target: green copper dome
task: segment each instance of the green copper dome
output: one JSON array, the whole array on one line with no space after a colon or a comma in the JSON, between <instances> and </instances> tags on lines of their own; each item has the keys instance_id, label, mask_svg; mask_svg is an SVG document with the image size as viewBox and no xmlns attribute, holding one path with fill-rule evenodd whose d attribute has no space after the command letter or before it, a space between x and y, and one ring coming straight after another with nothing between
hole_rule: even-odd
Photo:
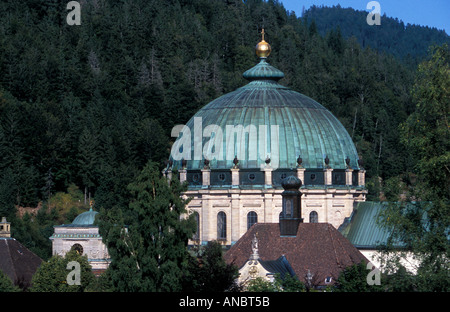
<instances>
[{"instance_id":1,"label":"green copper dome","mask_svg":"<svg viewBox=\"0 0 450 312\"><path fill-rule=\"evenodd\" d=\"M182 131L172 149L171 160L174 168L181 168L184 159L187 170L202 169L206 164L211 169L229 169L236 165L241 169L260 169L268 163L276 169L285 169L296 168L300 162L305 169L319 169L328 166L334 169L359 168L357 151L347 131L334 115L323 106L311 98L290 89L277 82L284 77L284 73L270 65L264 57L258 64L245 72L243 76L250 82L246 85L214 100L202 108L190 119L186 125L190 132ZM329 163L325 164L325 158L329 159ZM182 136L186 136L182 145ZM190 134L190 141L186 138Z\"/></svg>"},{"instance_id":2,"label":"green copper dome","mask_svg":"<svg viewBox=\"0 0 450 312\"><path fill-rule=\"evenodd\" d=\"M72 226L89 226L94 224L95 218L98 213L97 211L93 211L91 208L90 210L82 213L76 217L72 223Z\"/></svg>"}]
</instances>

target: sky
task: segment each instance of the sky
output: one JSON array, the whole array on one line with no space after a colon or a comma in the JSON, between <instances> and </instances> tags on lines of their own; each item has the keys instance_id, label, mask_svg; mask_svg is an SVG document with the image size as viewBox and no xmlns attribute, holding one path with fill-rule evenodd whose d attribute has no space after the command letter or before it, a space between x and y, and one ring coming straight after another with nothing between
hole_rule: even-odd
<instances>
[{"instance_id":1,"label":"sky","mask_svg":"<svg viewBox=\"0 0 450 312\"><path fill-rule=\"evenodd\" d=\"M450 31L450 0L377 0L380 5L381 15L385 14L389 17L397 18L407 24L407 23L425 26L434 27L438 29L444 29L448 35ZM301 16L303 5L307 10L311 5L322 6L331 6L339 4L345 8L351 7L357 10L370 12L371 10L366 9L367 4L372 0L279 0L287 10L294 11L297 16Z\"/></svg>"}]
</instances>

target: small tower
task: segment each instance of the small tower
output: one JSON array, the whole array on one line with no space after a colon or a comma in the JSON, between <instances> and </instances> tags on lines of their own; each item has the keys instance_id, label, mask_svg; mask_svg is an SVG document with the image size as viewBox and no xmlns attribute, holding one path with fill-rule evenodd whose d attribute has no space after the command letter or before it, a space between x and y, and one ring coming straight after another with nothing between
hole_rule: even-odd
<instances>
[{"instance_id":1,"label":"small tower","mask_svg":"<svg viewBox=\"0 0 450 312\"><path fill-rule=\"evenodd\" d=\"M0 237L3 238L7 238L11 237L10 228L10 222L7 222L6 217L2 217L2 219L0 223Z\"/></svg>"},{"instance_id":2,"label":"small tower","mask_svg":"<svg viewBox=\"0 0 450 312\"><path fill-rule=\"evenodd\" d=\"M288 176L283 180L281 184L284 189L282 193L282 211L279 222L281 236L296 236L299 224L303 222L303 220L301 217L301 193L299 190L302 184L301 180L294 176Z\"/></svg>"}]
</instances>

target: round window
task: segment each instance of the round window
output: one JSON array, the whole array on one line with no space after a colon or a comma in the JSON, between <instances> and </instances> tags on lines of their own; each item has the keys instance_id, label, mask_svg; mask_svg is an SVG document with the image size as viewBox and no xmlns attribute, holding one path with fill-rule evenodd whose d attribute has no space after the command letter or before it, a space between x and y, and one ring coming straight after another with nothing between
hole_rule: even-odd
<instances>
[{"instance_id":1,"label":"round window","mask_svg":"<svg viewBox=\"0 0 450 312\"><path fill-rule=\"evenodd\" d=\"M224 173L219 173L218 176L219 181L225 181L226 177Z\"/></svg>"},{"instance_id":2,"label":"round window","mask_svg":"<svg viewBox=\"0 0 450 312\"><path fill-rule=\"evenodd\" d=\"M255 174L251 173L249 175L248 173L248 178L250 181L254 181L256 177Z\"/></svg>"},{"instance_id":3,"label":"round window","mask_svg":"<svg viewBox=\"0 0 450 312\"><path fill-rule=\"evenodd\" d=\"M197 173L193 174L192 178L193 182L198 182L199 180L199 175L200 174Z\"/></svg>"},{"instance_id":4,"label":"round window","mask_svg":"<svg viewBox=\"0 0 450 312\"><path fill-rule=\"evenodd\" d=\"M76 251L79 255L83 255L83 247L79 244L74 244L71 249Z\"/></svg>"}]
</instances>

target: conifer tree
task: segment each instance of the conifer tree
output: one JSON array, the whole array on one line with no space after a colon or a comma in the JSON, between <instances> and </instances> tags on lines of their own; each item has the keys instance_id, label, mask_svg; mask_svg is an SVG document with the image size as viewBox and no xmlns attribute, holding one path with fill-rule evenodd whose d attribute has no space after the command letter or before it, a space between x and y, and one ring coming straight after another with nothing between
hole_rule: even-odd
<instances>
[{"instance_id":1,"label":"conifer tree","mask_svg":"<svg viewBox=\"0 0 450 312\"><path fill-rule=\"evenodd\" d=\"M1 270L0 271L0 293L3 292L14 292L18 291L18 287L14 286L10 278Z\"/></svg>"},{"instance_id":2,"label":"conifer tree","mask_svg":"<svg viewBox=\"0 0 450 312\"><path fill-rule=\"evenodd\" d=\"M132 192L133 198L128 208L123 212L118 208L108 212L103 211L101 216L100 227L102 235L112 258L112 262L109 269L112 283L115 289L119 291L182 291L182 278L187 268L188 255L187 248L188 239L192 237L195 230L195 224L193 218L183 218L187 201L180 196L184 188L175 177L169 184L166 177L163 177L154 162L149 161L137 178L128 188Z\"/></svg>"}]
</instances>

